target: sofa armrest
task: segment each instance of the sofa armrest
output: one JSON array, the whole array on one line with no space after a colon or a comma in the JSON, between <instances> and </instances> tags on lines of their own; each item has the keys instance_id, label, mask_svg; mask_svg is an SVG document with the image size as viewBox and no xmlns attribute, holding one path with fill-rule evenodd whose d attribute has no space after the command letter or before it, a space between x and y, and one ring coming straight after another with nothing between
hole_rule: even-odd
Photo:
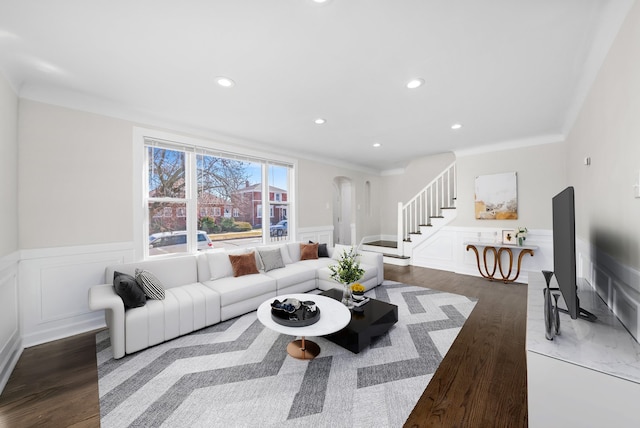
<instances>
[{"instance_id":1,"label":"sofa armrest","mask_svg":"<svg viewBox=\"0 0 640 428\"><path fill-rule=\"evenodd\" d=\"M123 300L116 294L112 284L94 285L89 290L89 307L93 310L105 310L105 319L110 332L110 337L114 358L122 358L125 354L125 310Z\"/></svg>"},{"instance_id":2,"label":"sofa armrest","mask_svg":"<svg viewBox=\"0 0 640 428\"><path fill-rule=\"evenodd\" d=\"M383 282L384 278L384 268L383 255L380 253L369 251L360 251L359 256L360 262L370 265L376 266L377 270L377 285L379 285Z\"/></svg>"}]
</instances>

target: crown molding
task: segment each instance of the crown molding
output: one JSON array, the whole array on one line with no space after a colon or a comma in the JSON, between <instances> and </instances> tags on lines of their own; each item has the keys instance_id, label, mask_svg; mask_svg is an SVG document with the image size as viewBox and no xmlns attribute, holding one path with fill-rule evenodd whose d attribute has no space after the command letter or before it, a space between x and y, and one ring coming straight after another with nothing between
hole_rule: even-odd
<instances>
[{"instance_id":1,"label":"crown molding","mask_svg":"<svg viewBox=\"0 0 640 428\"><path fill-rule=\"evenodd\" d=\"M469 156L500 151L516 149L533 146L555 143L561 143L565 141L565 136L561 134L552 134L507 141L484 145L467 149L458 150L454 151L456 158Z\"/></svg>"}]
</instances>

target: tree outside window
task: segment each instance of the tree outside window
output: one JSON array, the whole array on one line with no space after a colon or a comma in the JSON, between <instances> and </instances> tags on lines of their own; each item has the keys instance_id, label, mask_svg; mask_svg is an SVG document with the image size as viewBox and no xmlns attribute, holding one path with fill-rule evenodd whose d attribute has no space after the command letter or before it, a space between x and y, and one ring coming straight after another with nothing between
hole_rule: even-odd
<instances>
[{"instance_id":1,"label":"tree outside window","mask_svg":"<svg viewBox=\"0 0 640 428\"><path fill-rule=\"evenodd\" d=\"M254 245L263 242L263 226L265 215L262 194L267 190L269 197L267 227L287 218L288 200L287 194L290 167L269 165L263 161L254 162L211 155L203 151L166 148L161 143L146 146L148 174L148 192L146 197L148 210L148 233L150 238L178 233L186 239L181 248L162 252L182 252L189 248L196 249L196 229L205 231L214 243L214 247L224 247L234 239L233 246ZM268 188L262 182L265 174L268 178ZM195 223L189 222L194 215ZM172 242L169 238L161 242ZM194 169L187 175L188 168ZM150 250L149 255L156 254ZM187 232L188 227L194 229Z\"/></svg>"}]
</instances>

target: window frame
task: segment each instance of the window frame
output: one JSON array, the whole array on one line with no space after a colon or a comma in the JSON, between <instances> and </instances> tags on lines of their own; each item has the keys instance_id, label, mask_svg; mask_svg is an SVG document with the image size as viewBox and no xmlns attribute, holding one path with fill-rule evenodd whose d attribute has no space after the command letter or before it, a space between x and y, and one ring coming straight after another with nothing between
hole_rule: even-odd
<instances>
[{"instance_id":1,"label":"window frame","mask_svg":"<svg viewBox=\"0 0 640 428\"><path fill-rule=\"evenodd\" d=\"M143 128L134 127L133 137L134 181L134 257L138 260L143 259L180 256L185 252L165 255L149 255L149 190L147 141L157 141L159 147L171 150L184 150L186 154L185 159L185 178L187 199L163 198L165 202L186 203L187 253L197 253L197 190L196 157L201 149L205 155L224 157L262 164L262 205L261 218L265 217L265 207L269 207L269 191L268 170L271 165L289 168L287 196L289 237L292 243L295 239L297 171L297 160L267 152L246 149L235 145L231 146L218 142ZM262 222L262 245L270 244L269 228L271 217L266 222Z\"/></svg>"}]
</instances>

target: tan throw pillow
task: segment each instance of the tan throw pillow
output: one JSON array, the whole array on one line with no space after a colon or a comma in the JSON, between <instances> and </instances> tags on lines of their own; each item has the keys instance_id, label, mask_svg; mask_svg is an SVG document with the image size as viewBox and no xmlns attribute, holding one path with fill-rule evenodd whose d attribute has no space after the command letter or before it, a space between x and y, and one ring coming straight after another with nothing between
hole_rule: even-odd
<instances>
[{"instance_id":1,"label":"tan throw pillow","mask_svg":"<svg viewBox=\"0 0 640 428\"><path fill-rule=\"evenodd\" d=\"M234 275L235 278L240 276L259 273L256 263L255 252L249 252L251 253L240 255L229 255L229 259L231 263Z\"/></svg>"},{"instance_id":2,"label":"tan throw pillow","mask_svg":"<svg viewBox=\"0 0 640 428\"><path fill-rule=\"evenodd\" d=\"M300 260L307 260L318 259L318 243L310 244L302 244L301 242L300 247Z\"/></svg>"}]
</instances>

